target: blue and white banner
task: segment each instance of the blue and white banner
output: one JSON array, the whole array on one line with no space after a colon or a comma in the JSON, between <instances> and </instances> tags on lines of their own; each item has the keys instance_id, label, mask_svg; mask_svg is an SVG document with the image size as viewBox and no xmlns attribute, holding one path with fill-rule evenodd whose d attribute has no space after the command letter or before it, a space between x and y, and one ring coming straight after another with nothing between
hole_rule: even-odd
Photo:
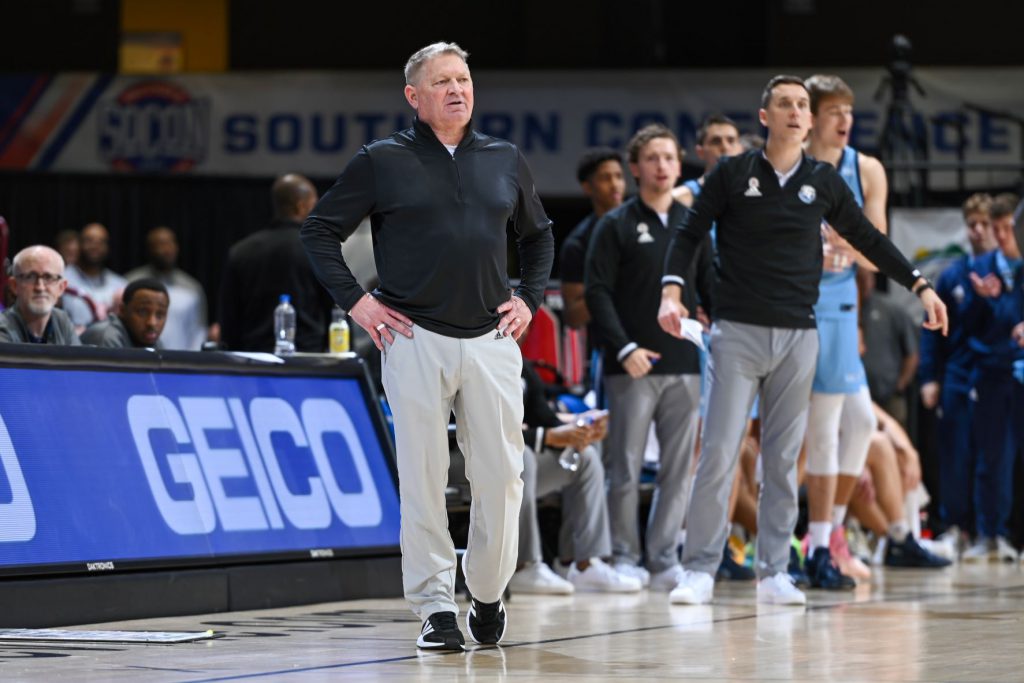
<instances>
[{"instance_id":1,"label":"blue and white banner","mask_svg":"<svg viewBox=\"0 0 1024 683\"><path fill-rule=\"evenodd\" d=\"M288 553L333 557L334 552L396 551L400 518L397 492L386 452L358 379L276 375L194 374L136 371L123 372L2 367L0 371L0 573L29 566L79 564L78 569L115 569L121 562L190 560Z\"/></svg>"},{"instance_id":2,"label":"blue and white banner","mask_svg":"<svg viewBox=\"0 0 1024 683\"><path fill-rule=\"evenodd\" d=\"M290 171L317 177L335 177L361 145L410 125L413 113L403 98L400 69L389 72L312 72L134 77L78 73L32 76L0 76L0 168L102 173L110 171L271 176ZM602 144L622 149L634 130L655 120L671 127L691 151L698 122L710 112L723 111L736 120L744 132L756 132L761 89L774 72L755 70L621 71L571 72L475 72L475 124L484 132L511 140L526 153L542 195L579 195L574 165L585 149ZM1024 116L1024 89L1007 85L1024 82L1024 67L920 69L914 73L927 96L911 95L917 113L910 125L926 141L932 161L953 162L957 157L957 140L952 122L962 118L966 139L965 160L977 163L1010 163L1020 160L1021 130L1011 122L964 106L968 103ZM868 152L876 149L885 122L886 102L872 99L886 72L880 69L820 69L841 74L857 94L851 144ZM1015 173L972 172L967 177L968 186L981 188L1014 182ZM953 187L954 173L932 173L932 187Z\"/></svg>"}]
</instances>

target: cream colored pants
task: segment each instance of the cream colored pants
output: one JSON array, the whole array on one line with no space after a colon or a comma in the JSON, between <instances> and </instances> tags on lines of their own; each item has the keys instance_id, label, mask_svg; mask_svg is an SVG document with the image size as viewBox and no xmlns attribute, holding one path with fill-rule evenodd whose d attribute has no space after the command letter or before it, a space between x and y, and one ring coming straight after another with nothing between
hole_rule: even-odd
<instances>
[{"instance_id":1,"label":"cream colored pants","mask_svg":"<svg viewBox=\"0 0 1024 683\"><path fill-rule=\"evenodd\" d=\"M464 455L472 496L468 542L462 565L471 594L485 604L499 600L517 564L518 522L523 486L520 476L523 466L523 396L521 380L522 356L512 337L495 338L494 332L472 339L451 338L414 326L412 340L397 334L394 344L385 347L382 360L383 384L393 414L400 488L402 565L404 594L420 620L442 611L459 613L454 598L456 555L448 527L445 493L449 464L447 425L454 409L458 444Z\"/></svg>"}]
</instances>

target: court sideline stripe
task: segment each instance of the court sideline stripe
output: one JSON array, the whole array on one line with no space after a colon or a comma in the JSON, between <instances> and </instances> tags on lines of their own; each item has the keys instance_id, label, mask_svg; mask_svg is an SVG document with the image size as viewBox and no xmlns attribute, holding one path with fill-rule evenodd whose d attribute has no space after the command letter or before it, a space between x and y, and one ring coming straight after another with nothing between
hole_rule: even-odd
<instances>
[{"instance_id":1,"label":"court sideline stripe","mask_svg":"<svg viewBox=\"0 0 1024 683\"><path fill-rule=\"evenodd\" d=\"M445 651L436 653L426 652L388 658L270 671L189 680L181 683L216 683L324 670L325 671L360 666L418 660L422 656L445 656L466 654L466 651ZM806 606L804 612L821 611L843 607L851 607L911 600L926 600L953 595L962 596L977 595L994 592L1015 592L1024 591L1024 584L998 587L981 587L959 591L917 594L899 594L858 602L840 602L829 604ZM664 624L603 632L584 634L535 641L515 642L500 647L506 650L519 647L541 645L594 638L679 628L682 624ZM792 612L779 612L768 614L760 614L756 613L713 619L708 623L715 624L746 620L760 616L773 616ZM698 622L684 626L694 626L704 622Z\"/></svg>"}]
</instances>

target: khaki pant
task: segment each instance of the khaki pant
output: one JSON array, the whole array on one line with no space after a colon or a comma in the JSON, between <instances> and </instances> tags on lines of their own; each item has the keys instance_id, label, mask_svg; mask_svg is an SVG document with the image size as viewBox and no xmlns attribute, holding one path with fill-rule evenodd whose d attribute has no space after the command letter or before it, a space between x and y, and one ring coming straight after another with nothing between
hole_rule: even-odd
<instances>
[{"instance_id":1,"label":"khaki pant","mask_svg":"<svg viewBox=\"0 0 1024 683\"><path fill-rule=\"evenodd\" d=\"M518 522L522 494L523 440L522 356L516 342L509 337L495 338L494 331L470 340L446 337L415 326L412 340L397 334L394 344L386 347L382 359L383 382L394 420L400 495L403 584L406 598L420 619L445 611L458 613L454 592L456 552L449 533L445 497L449 463L447 425L453 409L456 417L457 440L466 460L466 473L472 492L469 533L463 568L471 594L483 603L499 600L517 564Z\"/></svg>"}]
</instances>

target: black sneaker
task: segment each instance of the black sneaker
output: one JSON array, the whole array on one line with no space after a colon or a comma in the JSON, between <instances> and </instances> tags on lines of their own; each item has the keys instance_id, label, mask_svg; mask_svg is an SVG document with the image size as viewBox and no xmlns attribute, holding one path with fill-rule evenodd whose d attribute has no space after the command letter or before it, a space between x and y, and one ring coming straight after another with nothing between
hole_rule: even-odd
<instances>
[{"instance_id":1,"label":"black sneaker","mask_svg":"<svg viewBox=\"0 0 1024 683\"><path fill-rule=\"evenodd\" d=\"M465 651L465 639L457 624L457 618L455 612L438 612L429 616L424 623L417 641L417 647L425 649Z\"/></svg>"},{"instance_id":2,"label":"black sneaker","mask_svg":"<svg viewBox=\"0 0 1024 683\"><path fill-rule=\"evenodd\" d=\"M890 567L913 568L940 568L950 566L952 562L948 559L942 558L928 551L919 544L912 534L908 534L902 543L897 543L890 536L887 543L884 561L885 565Z\"/></svg>"},{"instance_id":3,"label":"black sneaker","mask_svg":"<svg viewBox=\"0 0 1024 683\"><path fill-rule=\"evenodd\" d=\"M810 581L810 587L827 590L853 590L856 586L856 582L851 578L841 573L832 561L829 547L818 547L805 562L805 568Z\"/></svg>"},{"instance_id":4,"label":"black sneaker","mask_svg":"<svg viewBox=\"0 0 1024 683\"><path fill-rule=\"evenodd\" d=\"M468 631L473 641L479 644L497 644L501 642L506 630L506 612L501 599L493 603L483 603L473 598L467 613L466 619Z\"/></svg>"},{"instance_id":5,"label":"black sneaker","mask_svg":"<svg viewBox=\"0 0 1024 683\"><path fill-rule=\"evenodd\" d=\"M722 560L716 574L716 580L721 581L752 581L756 576L754 570L736 562L727 540Z\"/></svg>"},{"instance_id":6,"label":"black sneaker","mask_svg":"<svg viewBox=\"0 0 1024 683\"><path fill-rule=\"evenodd\" d=\"M799 554L794 546L790 544L790 560L787 568L787 572L794 583L798 588L806 588L810 587L810 581L808 576L803 567Z\"/></svg>"}]
</instances>

